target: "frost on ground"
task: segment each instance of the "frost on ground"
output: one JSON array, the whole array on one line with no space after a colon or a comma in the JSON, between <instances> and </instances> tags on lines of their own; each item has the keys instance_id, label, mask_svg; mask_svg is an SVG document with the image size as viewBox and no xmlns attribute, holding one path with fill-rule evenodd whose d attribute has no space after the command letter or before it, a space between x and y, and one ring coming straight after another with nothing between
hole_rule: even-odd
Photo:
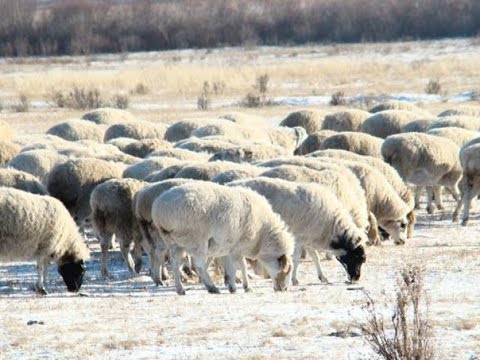
<instances>
[{"instance_id":1,"label":"frost on ground","mask_svg":"<svg viewBox=\"0 0 480 360\"><path fill-rule=\"evenodd\" d=\"M448 210L429 217L421 210L415 237L404 246L396 246L389 242L380 247L370 248L360 283L354 286L346 286L344 270L337 261L321 261L331 285L322 285L316 278L313 263L308 259L301 264L299 280L302 284L285 293L274 293L270 280L257 279L252 280L253 293L244 293L241 289L233 296L222 286L222 295L210 295L198 284L191 282L187 287L187 296L176 296L171 280L166 287L155 287L145 271L140 275L129 275L118 251L110 252L111 267L114 278L108 282L100 278L98 243L92 242L93 252L82 291L83 296L68 294L53 265L47 283L50 293L45 297L37 297L30 289L36 278L36 267L29 263L0 264L0 359L51 359L55 358L130 359L170 358L179 359L205 358L214 359L254 358L368 359L375 357L363 338L361 328L366 319L361 306L365 301L362 287L380 304L389 303L383 314L390 318L397 273L405 262L424 266L430 306L430 318L440 359L472 359L480 357L480 288L478 281L480 258L480 216L477 208L468 227L451 224L450 216L453 203L449 203Z\"/></svg>"}]
</instances>

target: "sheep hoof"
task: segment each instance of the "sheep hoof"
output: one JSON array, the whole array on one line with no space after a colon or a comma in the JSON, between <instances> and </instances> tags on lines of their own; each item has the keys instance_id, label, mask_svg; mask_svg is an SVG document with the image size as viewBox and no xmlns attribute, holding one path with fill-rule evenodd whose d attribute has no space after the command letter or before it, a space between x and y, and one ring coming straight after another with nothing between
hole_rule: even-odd
<instances>
[{"instance_id":1,"label":"sheep hoof","mask_svg":"<svg viewBox=\"0 0 480 360\"><path fill-rule=\"evenodd\" d=\"M45 288L39 288L36 286L35 285L35 290L37 295L44 296L48 294Z\"/></svg>"},{"instance_id":2,"label":"sheep hoof","mask_svg":"<svg viewBox=\"0 0 480 360\"><path fill-rule=\"evenodd\" d=\"M319 276L319 281L320 279L321 283L329 283L328 279L324 276Z\"/></svg>"},{"instance_id":3,"label":"sheep hoof","mask_svg":"<svg viewBox=\"0 0 480 360\"><path fill-rule=\"evenodd\" d=\"M428 214L433 214L434 212L434 208L432 207L427 207L426 210Z\"/></svg>"},{"instance_id":4,"label":"sheep hoof","mask_svg":"<svg viewBox=\"0 0 480 360\"><path fill-rule=\"evenodd\" d=\"M140 273L142 268L142 264L140 263L137 264L136 263L134 269L136 273Z\"/></svg>"},{"instance_id":5,"label":"sheep hoof","mask_svg":"<svg viewBox=\"0 0 480 360\"><path fill-rule=\"evenodd\" d=\"M437 205L437 209L440 210L444 210L445 209L444 205Z\"/></svg>"},{"instance_id":6,"label":"sheep hoof","mask_svg":"<svg viewBox=\"0 0 480 360\"><path fill-rule=\"evenodd\" d=\"M183 290L177 290L177 294L180 295L186 295L186 294L185 290L181 289Z\"/></svg>"},{"instance_id":7,"label":"sheep hoof","mask_svg":"<svg viewBox=\"0 0 480 360\"><path fill-rule=\"evenodd\" d=\"M218 288L214 286L209 286L208 285L207 290L210 294L220 294L220 292Z\"/></svg>"},{"instance_id":8,"label":"sheep hoof","mask_svg":"<svg viewBox=\"0 0 480 360\"><path fill-rule=\"evenodd\" d=\"M244 287L244 292L249 293L249 292L253 292L252 288L248 287L246 287L245 289Z\"/></svg>"},{"instance_id":9,"label":"sheep hoof","mask_svg":"<svg viewBox=\"0 0 480 360\"><path fill-rule=\"evenodd\" d=\"M297 286L299 285L299 283L298 279L292 279L292 285Z\"/></svg>"},{"instance_id":10,"label":"sheep hoof","mask_svg":"<svg viewBox=\"0 0 480 360\"><path fill-rule=\"evenodd\" d=\"M231 294L235 294L237 289L234 287L232 287L228 286L228 289Z\"/></svg>"},{"instance_id":11,"label":"sheep hoof","mask_svg":"<svg viewBox=\"0 0 480 360\"><path fill-rule=\"evenodd\" d=\"M467 226L468 222L468 220L463 220L461 223L462 226Z\"/></svg>"},{"instance_id":12,"label":"sheep hoof","mask_svg":"<svg viewBox=\"0 0 480 360\"><path fill-rule=\"evenodd\" d=\"M154 280L154 282L157 287L160 286L164 286L163 282L159 279L158 280Z\"/></svg>"}]
</instances>

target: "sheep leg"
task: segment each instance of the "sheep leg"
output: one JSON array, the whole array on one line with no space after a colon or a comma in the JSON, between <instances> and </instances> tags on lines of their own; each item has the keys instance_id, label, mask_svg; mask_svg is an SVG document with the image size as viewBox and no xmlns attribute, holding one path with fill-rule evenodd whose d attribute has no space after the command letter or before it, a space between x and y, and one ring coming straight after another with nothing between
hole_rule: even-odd
<instances>
[{"instance_id":1,"label":"sheep leg","mask_svg":"<svg viewBox=\"0 0 480 360\"><path fill-rule=\"evenodd\" d=\"M231 257L229 256L225 256L224 258L223 256L224 276L224 281L230 293L235 293L236 291L236 268L235 263Z\"/></svg>"},{"instance_id":2,"label":"sheep leg","mask_svg":"<svg viewBox=\"0 0 480 360\"><path fill-rule=\"evenodd\" d=\"M413 237L414 228L416 221L416 217L415 210L411 210L407 215L408 222L407 229L407 238L409 239Z\"/></svg>"},{"instance_id":3,"label":"sheep leg","mask_svg":"<svg viewBox=\"0 0 480 360\"><path fill-rule=\"evenodd\" d=\"M433 187L429 186L426 187L427 197L427 205L426 209L428 214L433 214L434 210L433 203L434 198L434 194Z\"/></svg>"},{"instance_id":4,"label":"sheep leg","mask_svg":"<svg viewBox=\"0 0 480 360\"><path fill-rule=\"evenodd\" d=\"M471 204L471 202L473 198L476 194L473 193L472 188L468 182L468 179L465 180L464 199L464 209L461 226L466 226L468 223Z\"/></svg>"},{"instance_id":5,"label":"sheep leg","mask_svg":"<svg viewBox=\"0 0 480 360\"><path fill-rule=\"evenodd\" d=\"M442 196L441 192L442 188L441 186L434 186L433 189L435 203L436 205L438 210L444 210L444 204L443 206Z\"/></svg>"},{"instance_id":6,"label":"sheep leg","mask_svg":"<svg viewBox=\"0 0 480 360\"><path fill-rule=\"evenodd\" d=\"M238 265L240 268L242 275L242 279L243 287L245 292L249 292L252 291L250 287L249 286L249 282L247 268L246 259L243 257L237 257L236 261Z\"/></svg>"},{"instance_id":7,"label":"sheep leg","mask_svg":"<svg viewBox=\"0 0 480 360\"><path fill-rule=\"evenodd\" d=\"M150 250L150 267L151 275L152 279L157 286L163 285L161 273L165 268L165 264L166 249L160 249L156 246L152 246Z\"/></svg>"},{"instance_id":8,"label":"sheep leg","mask_svg":"<svg viewBox=\"0 0 480 360\"><path fill-rule=\"evenodd\" d=\"M462 179L463 190L460 197L457 201L457 203L454 211L452 217L452 221L454 222L458 222L459 218L459 214L461 210L462 206L462 205L465 201L465 196L466 188L468 185L463 180L465 179Z\"/></svg>"},{"instance_id":9,"label":"sheep leg","mask_svg":"<svg viewBox=\"0 0 480 360\"><path fill-rule=\"evenodd\" d=\"M183 249L177 246L172 246L169 251L171 264L172 264L172 269L175 283L176 291L178 295L185 295L185 291L182 282L181 270L180 268L181 264L181 260L183 253Z\"/></svg>"},{"instance_id":10,"label":"sheep leg","mask_svg":"<svg viewBox=\"0 0 480 360\"><path fill-rule=\"evenodd\" d=\"M420 209L420 200L422 191L422 187L418 186L415 186L414 189L414 209Z\"/></svg>"},{"instance_id":11,"label":"sheep leg","mask_svg":"<svg viewBox=\"0 0 480 360\"><path fill-rule=\"evenodd\" d=\"M367 235L368 239L367 245L376 245L380 244L379 234L378 229L378 224L377 220L375 216L372 212L369 212L368 216L369 228Z\"/></svg>"},{"instance_id":12,"label":"sheep leg","mask_svg":"<svg viewBox=\"0 0 480 360\"><path fill-rule=\"evenodd\" d=\"M140 273L142 268L142 247L140 239L137 239L134 243L134 249L133 247L134 257L134 269L136 273Z\"/></svg>"},{"instance_id":13,"label":"sheep leg","mask_svg":"<svg viewBox=\"0 0 480 360\"><path fill-rule=\"evenodd\" d=\"M106 278L110 278L110 275L108 271L108 251L112 240L112 236L110 235L100 236L101 254L101 273L102 277Z\"/></svg>"},{"instance_id":14,"label":"sheep leg","mask_svg":"<svg viewBox=\"0 0 480 360\"><path fill-rule=\"evenodd\" d=\"M207 271L206 264L207 260L206 256L203 256L198 254L194 256L192 256L193 260L193 262L202 281L208 292L214 294L219 294L220 292L218 288L215 285Z\"/></svg>"},{"instance_id":15,"label":"sheep leg","mask_svg":"<svg viewBox=\"0 0 480 360\"><path fill-rule=\"evenodd\" d=\"M321 270L319 257L317 251L313 249L307 248L307 252L314 262L316 267L317 273L319 280L323 283L328 283L328 280Z\"/></svg>"},{"instance_id":16,"label":"sheep leg","mask_svg":"<svg viewBox=\"0 0 480 360\"><path fill-rule=\"evenodd\" d=\"M303 250L303 245L296 241L293 256L293 264L292 279L292 283L294 286L299 285L299 282L297 278L297 274L298 268Z\"/></svg>"},{"instance_id":17,"label":"sheep leg","mask_svg":"<svg viewBox=\"0 0 480 360\"><path fill-rule=\"evenodd\" d=\"M132 272L134 271L134 266L135 268L134 262L132 256L130 252L130 243L126 241L124 240L126 239L119 239L120 249L122 255L124 260L126 263L129 271Z\"/></svg>"},{"instance_id":18,"label":"sheep leg","mask_svg":"<svg viewBox=\"0 0 480 360\"><path fill-rule=\"evenodd\" d=\"M47 277L50 261L48 258L38 259L37 264L38 278L35 287L37 294L42 295L47 295L47 292L45 288L44 283Z\"/></svg>"}]
</instances>

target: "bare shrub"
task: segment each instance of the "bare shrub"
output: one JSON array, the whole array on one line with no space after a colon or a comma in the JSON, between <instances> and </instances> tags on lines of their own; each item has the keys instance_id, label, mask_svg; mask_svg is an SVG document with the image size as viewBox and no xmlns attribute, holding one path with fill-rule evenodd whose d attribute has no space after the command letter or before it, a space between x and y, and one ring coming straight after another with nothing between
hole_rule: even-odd
<instances>
[{"instance_id":1,"label":"bare shrub","mask_svg":"<svg viewBox=\"0 0 480 360\"><path fill-rule=\"evenodd\" d=\"M442 87L440 81L437 79L430 79L425 88L425 93L428 94L434 94L436 95L441 93Z\"/></svg>"},{"instance_id":2,"label":"bare shrub","mask_svg":"<svg viewBox=\"0 0 480 360\"><path fill-rule=\"evenodd\" d=\"M342 105L346 105L347 102L345 97L345 93L342 91L338 91L333 94L332 95L330 101L330 105L335 106Z\"/></svg>"},{"instance_id":3,"label":"bare shrub","mask_svg":"<svg viewBox=\"0 0 480 360\"><path fill-rule=\"evenodd\" d=\"M211 94L210 85L207 80L203 84L202 91L197 100L197 105L198 109L203 110L207 110L210 108L211 104Z\"/></svg>"},{"instance_id":4,"label":"bare shrub","mask_svg":"<svg viewBox=\"0 0 480 360\"><path fill-rule=\"evenodd\" d=\"M226 87L225 82L221 81L216 81L212 83L213 93L216 95L221 95L224 93L225 87Z\"/></svg>"},{"instance_id":5,"label":"bare shrub","mask_svg":"<svg viewBox=\"0 0 480 360\"><path fill-rule=\"evenodd\" d=\"M124 94L117 94L113 96L111 101L112 105L112 107L120 109L127 109L129 105L129 99L128 95Z\"/></svg>"},{"instance_id":6,"label":"bare shrub","mask_svg":"<svg viewBox=\"0 0 480 360\"><path fill-rule=\"evenodd\" d=\"M28 112L30 107L30 102L26 94L20 94L19 97L18 102L15 103L13 107L15 112Z\"/></svg>"},{"instance_id":7,"label":"bare shrub","mask_svg":"<svg viewBox=\"0 0 480 360\"><path fill-rule=\"evenodd\" d=\"M254 108L262 106L262 101L260 95L257 95L259 94L253 92L249 92L241 102L241 105L247 107Z\"/></svg>"},{"instance_id":8,"label":"bare shrub","mask_svg":"<svg viewBox=\"0 0 480 360\"><path fill-rule=\"evenodd\" d=\"M60 108L69 108L81 110L93 109L101 107L105 105L103 98L100 92L97 88L91 88L91 89L74 86L72 89L65 92L62 92L58 90L52 90L49 96L49 101L54 105Z\"/></svg>"},{"instance_id":9,"label":"bare shrub","mask_svg":"<svg viewBox=\"0 0 480 360\"><path fill-rule=\"evenodd\" d=\"M131 94L142 95L147 95L150 91L150 90L146 84L140 82L131 90Z\"/></svg>"},{"instance_id":10,"label":"bare shrub","mask_svg":"<svg viewBox=\"0 0 480 360\"><path fill-rule=\"evenodd\" d=\"M385 360L431 360L436 358L432 338L432 332L428 320L428 302L425 295L422 270L418 266L407 265L401 272L397 282L396 298L391 319L392 330L388 330L383 315L379 312L375 300L366 292L367 302L364 308L367 316L367 324L364 328L367 341L375 353Z\"/></svg>"},{"instance_id":11,"label":"bare shrub","mask_svg":"<svg viewBox=\"0 0 480 360\"><path fill-rule=\"evenodd\" d=\"M263 75L259 75L256 79L256 82L254 87L258 92L264 96L266 96L267 93L269 89L268 87L269 79L269 75L267 74L261 74Z\"/></svg>"}]
</instances>

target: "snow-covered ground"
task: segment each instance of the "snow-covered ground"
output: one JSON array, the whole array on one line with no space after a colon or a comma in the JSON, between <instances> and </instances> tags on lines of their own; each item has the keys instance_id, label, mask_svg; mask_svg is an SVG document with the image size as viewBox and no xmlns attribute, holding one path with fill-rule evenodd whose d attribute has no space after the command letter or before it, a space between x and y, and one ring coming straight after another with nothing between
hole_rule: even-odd
<instances>
[{"instance_id":1,"label":"snow-covered ground","mask_svg":"<svg viewBox=\"0 0 480 360\"><path fill-rule=\"evenodd\" d=\"M447 211L430 216L421 211L415 237L404 246L396 246L387 241L380 247L370 248L360 283L354 286L346 286L344 270L337 261L322 261L324 271L331 283L325 286L317 281L313 264L308 258L302 263L299 277L301 284L284 293L274 293L271 281L255 278L252 283L255 292L231 294L223 287L222 295L210 295L194 281L187 285L187 296L176 296L171 280L166 287L155 287L145 271L140 275L129 275L118 251L110 252L110 267L115 277L107 282L100 277L98 243L91 241L92 255L80 296L67 293L53 265L47 283L51 294L39 298L29 289L36 278L36 266L26 263L0 264L0 359L56 359L60 358L125 359L150 359L154 358L189 359L195 358L226 359L248 358L364 359L375 358L362 334L361 326L365 323L365 314L362 309L365 299L364 288L380 305L387 304L383 311L388 317L392 304L396 277L403 264L412 263L424 267L430 307L430 321L433 328L439 359L477 359L480 355L480 287L478 281L480 258L480 216L477 205L469 226L463 227L450 221L451 201ZM335 336L344 330L346 337Z\"/></svg>"}]
</instances>

